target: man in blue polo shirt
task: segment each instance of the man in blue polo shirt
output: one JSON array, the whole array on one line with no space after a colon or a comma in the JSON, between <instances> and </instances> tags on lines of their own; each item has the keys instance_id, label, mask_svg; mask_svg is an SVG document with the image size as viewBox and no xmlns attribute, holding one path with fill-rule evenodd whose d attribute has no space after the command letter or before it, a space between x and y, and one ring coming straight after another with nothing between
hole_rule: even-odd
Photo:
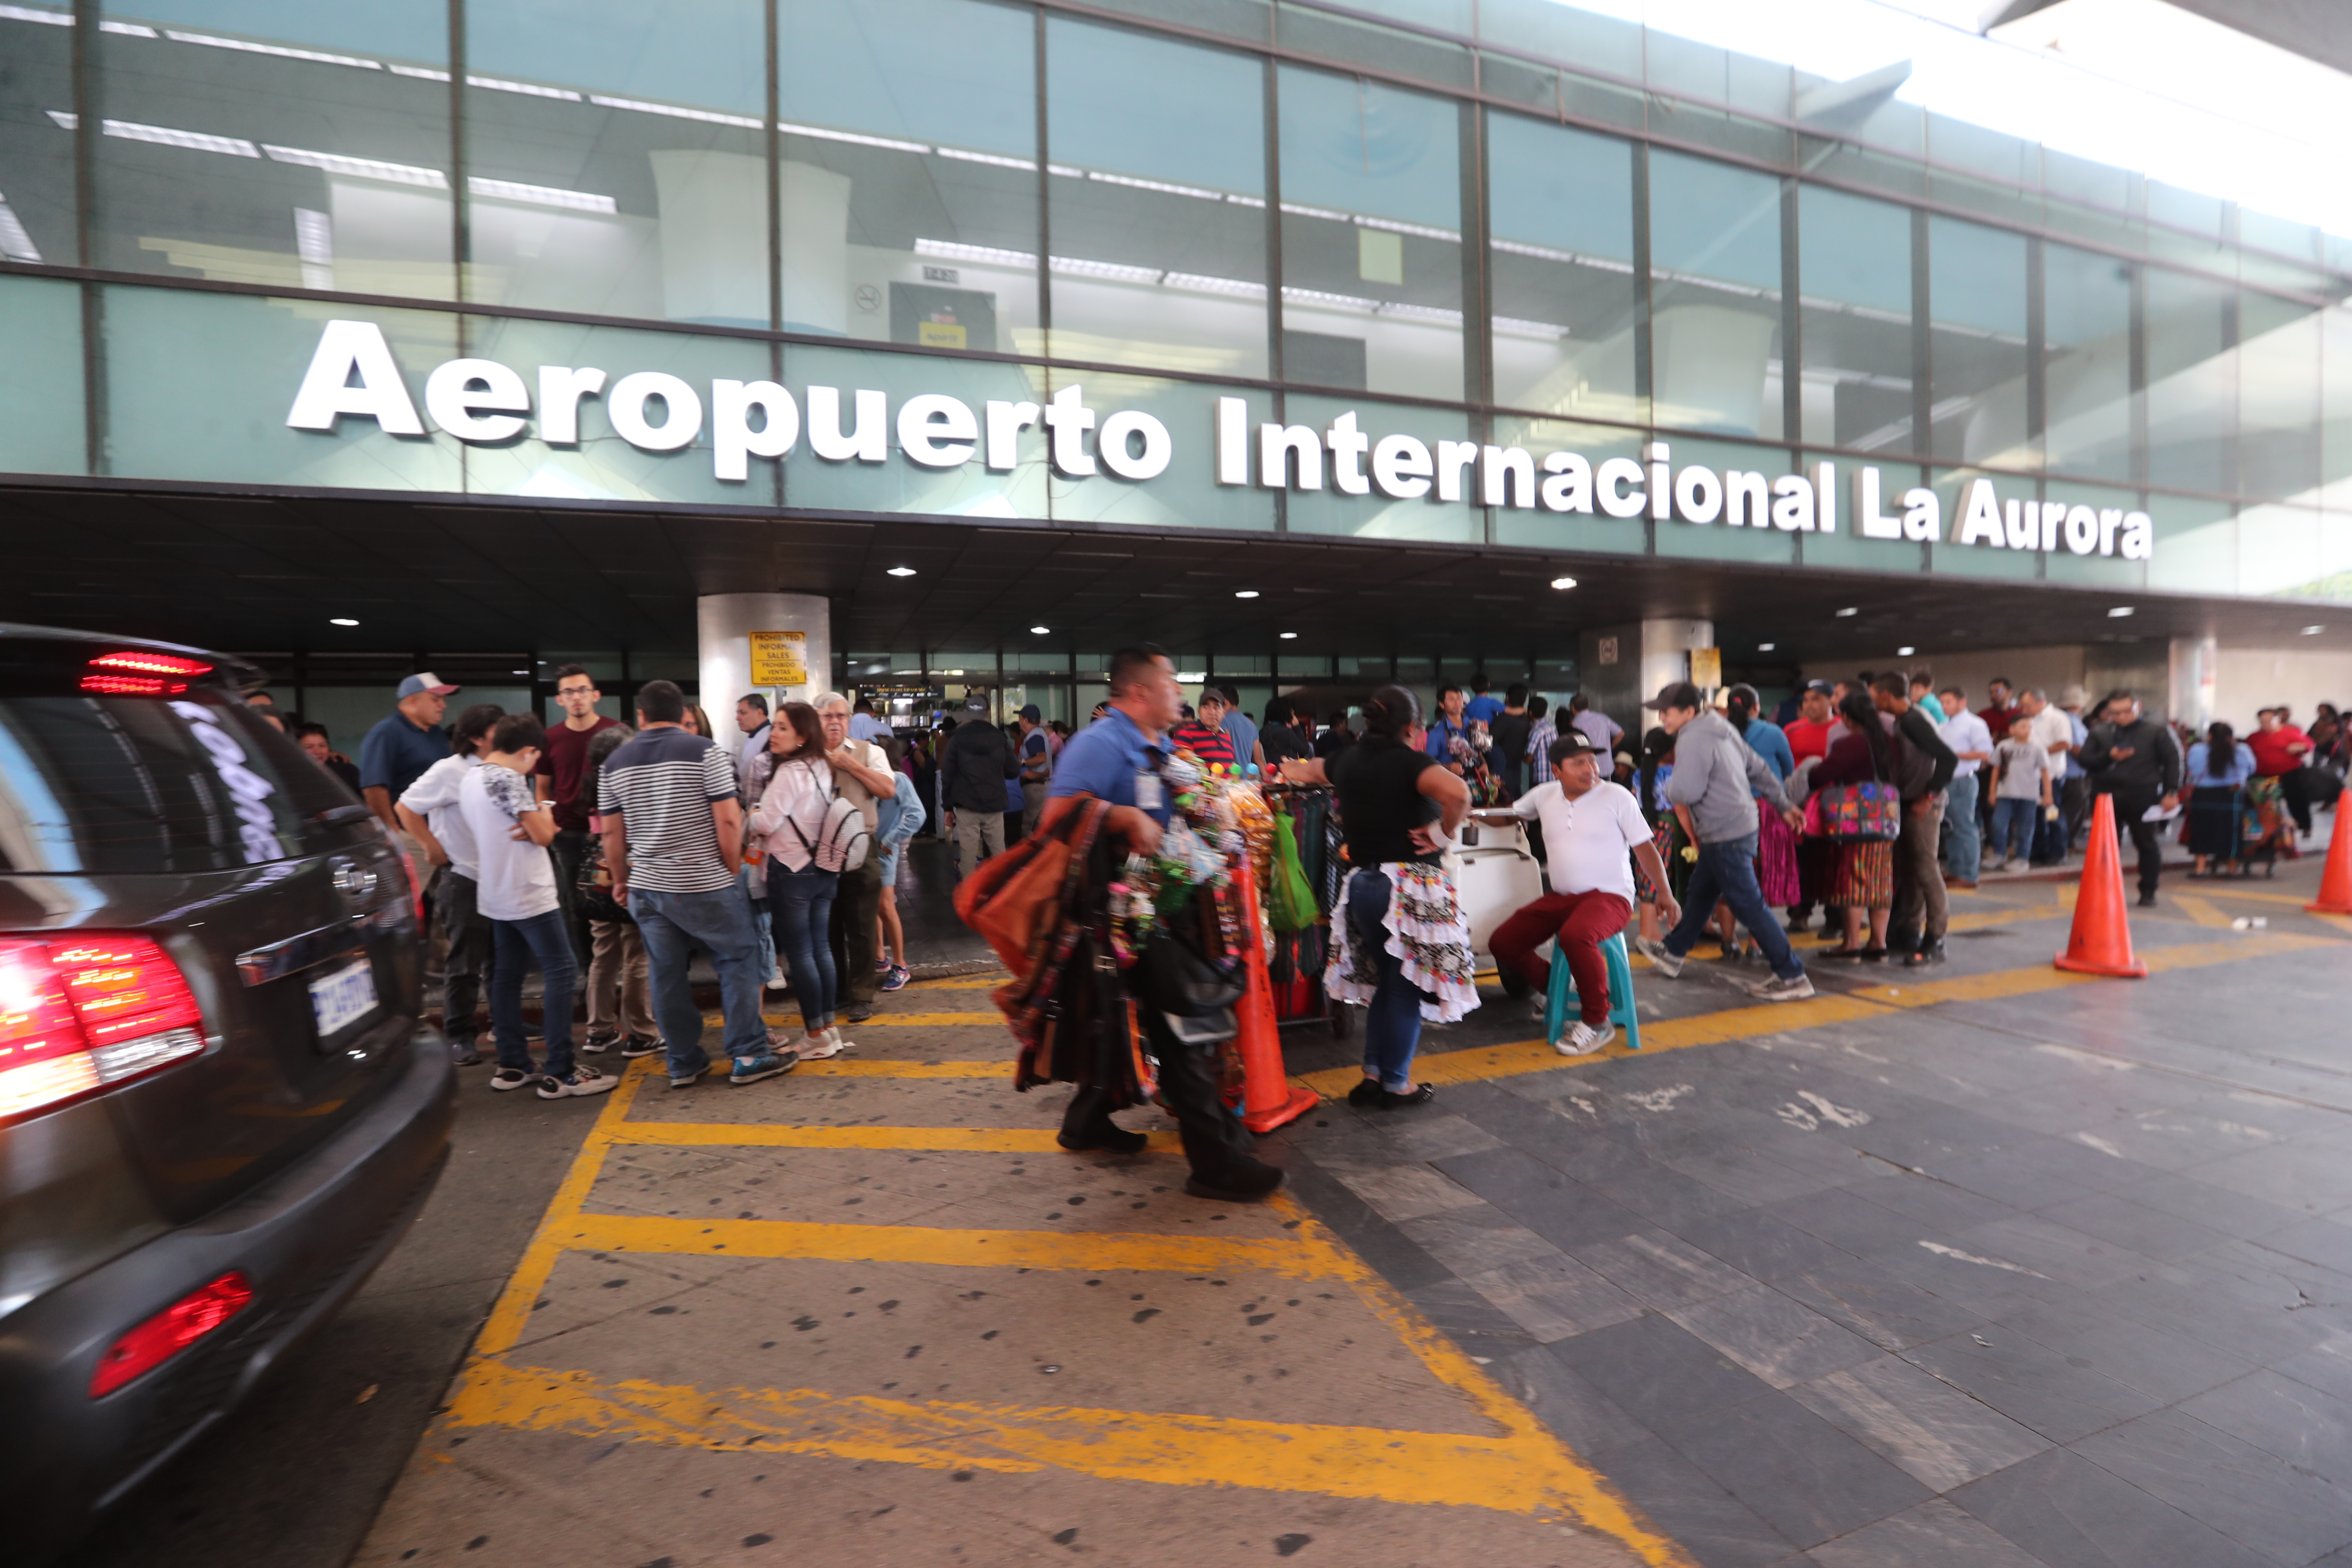
<instances>
[{"instance_id":1,"label":"man in blue polo shirt","mask_svg":"<svg viewBox=\"0 0 2352 1568\"><path fill-rule=\"evenodd\" d=\"M393 833L400 832L394 803L423 773L451 753L448 737L441 726L448 696L460 689L439 681L436 675L425 672L405 677L397 689L396 711L377 722L362 739L359 768L362 796L370 809Z\"/></svg>"},{"instance_id":2,"label":"man in blue polo shirt","mask_svg":"<svg viewBox=\"0 0 2352 1568\"><path fill-rule=\"evenodd\" d=\"M1158 769L1169 752L1166 732L1181 714L1181 697L1172 663L1159 647L1143 644L1114 653L1109 667L1110 710L1066 744L1055 763L1042 825L1048 829L1073 809L1072 802L1093 797L1114 806L1104 826L1134 851L1148 854L1156 849L1171 810ZM1226 1202L1262 1200L1281 1186L1283 1172L1255 1158L1250 1135L1223 1104L1213 1068L1214 1046L1200 1047L1178 1042L1159 1011L1139 1005L1148 1049L1159 1063L1160 1094L1177 1121L1192 1173L1184 1187L1189 1195ZM1081 1080L1066 1113L1058 1141L1067 1150L1134 1153L1145 1147L1146 1138L1111 1122L1112 1097L1108 1087Z\"/></svg>"}]
</instances>

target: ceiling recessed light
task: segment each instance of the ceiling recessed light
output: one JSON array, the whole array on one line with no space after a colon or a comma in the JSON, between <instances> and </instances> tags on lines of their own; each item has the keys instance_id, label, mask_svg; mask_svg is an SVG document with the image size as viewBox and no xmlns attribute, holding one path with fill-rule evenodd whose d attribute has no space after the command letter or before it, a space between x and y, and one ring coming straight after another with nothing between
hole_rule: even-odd
<instances>
[{"instance_id":1,"label":"ceiling recessed light","mask_svg":"<svg viewBox=\"0 0 2352 1568\"><path fill-rule=\"evenodd\" d=\"M1554 589L1563 591L1575 588L1578 584L1576 577L1564 575L1551 579L1549 585Z\"/></svg>"},{"instance_id":2,"label":"ceiling recessed light","mask_svg":"<svg viewBox=\"0 0 2352 1568\"><path fill-rule=\"evenodd\" d=\"M2326 628L2321 626L2306 626L2301 629L2301 635L2307 636L2315 636L2323 634Z\"/></svg>"},{"instance_id":3,"label":"ceiling recessed light","mask_svg":"<svg viewBox=\"0 0 2352 1568\"><path fill-rule=\"evenodd\" d=\"M1260 596L1259 591L1248 589L1235 591L1234 595L1237 599L1254 599Z\"/></svg>"},{"instance_id":4,"label":"ceiling recessed light","mask_svg":"<svg viewBox=\"0 0 2352 1568\"><path fill-rule=\"evenodd\" d=\"M1284 640L1296 640L1299 635L1294 631L1286 631L1279 634L1280 638ZM2315 631L2318 628L2311 628Z\"/></svg>"},{"instance_id":5,"label":"ceiling recessed light","mask_svg":"<svg viewBox=\"0 0 2352 1568\"><path fill-rule=\"evenodd\" d=\"M896 577L910 577L917 574L917 570L908 566L900 565L887 569L887 574Z\"/></svg>"},{"instance_id":6,"label":"ceiling recessed light","mask_svg":"<svg viewBox=\"0 0 2352 1568\"><path fill-rule=\"evenodd\" d=\"M1029 628L1033 635L1049 635L1050 627L1041 625L1037 625Z\"/></svg>"},{"instance_id":7,"label":"ceiling recessed light","mask_svg":"<svg viewBox=\"0 0 2352 1568\"><path fill-rule=\"evenodd\" d=\"M516 669L509 672L515 675L528 675L531 673L530 669Z\"/></svg>"},{"instance_id":8,"label":"ceiling recessed light","mask_svg":"<svg viewBox=\"0 0 2352 1568\"><path fill-rule=\"evenodd\" d=\"M1913 656L1916 652L1916 648L1911 646L1905 646L1897 648L1896 656L1906 658Z\"/></svg>"},{"instance_id":9,"label":"ceiling recessed light","mask_svg":"<svg viewBox=\"0 0 2352 1568\"><path fill-rule=\"evenodd\" d=\"M946 676L960 678L965 673L961 668L947 670L943 672Z\"/></svg>"},{"instance_id":10,"label":"ceiling recessed light","mask_svg":"<svg viewBox=\"0 0 2352 1568\"><path fill-rule=\"evenodd\" d=\"M1847 606L1840 608L1835 611L1835 616L1840 618L1855 616L1858 613L1858 606Z\"/></svg>"},{"instance_id":11,"label":"ceiling recessed light","mask_svg":"<svg viewBox=\"0 0 2352 1568\"><path fill-rule=\"evenodd\" d=\"M2112 606L2107 612L2108 618L2125 618L2135 615L2135 607L2127 605Z\"/></svg>"},{"instance_id":12,"label":"ceiling recessed light","mask_svg":"<svg viewBox=\"0 0 2352 1568\"><path fill-rule=\"evenodd\" d=\"M1775 651L1777 647L1776 643L1770 642L1762 642L1758 645L1758 652L1769 652Z\"/></svg>"},{"instance_id":13,"label":"ceiling recessed light","mask_svg":"<svg viewBox=\"0 0 2352 1568\"><path fill-rule=\"evenodd\" d=\"M360 623L356 619L345 617L331 617L331 625L346 627L356 627Z\"/></svg>"}]
</instances>

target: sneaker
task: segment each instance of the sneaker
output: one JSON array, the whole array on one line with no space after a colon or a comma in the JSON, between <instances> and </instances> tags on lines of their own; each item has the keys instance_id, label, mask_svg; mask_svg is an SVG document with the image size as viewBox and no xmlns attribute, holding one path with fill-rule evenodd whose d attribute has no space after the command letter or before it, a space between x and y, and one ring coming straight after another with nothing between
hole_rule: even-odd
<instances>
[{"instance_id":1,"label":"sneaker","mask_svg":"<svg viewBox=\"0 0 2352 1568\"><path fill-rule=\"evenodd\" d=\"M728 1081L732 1085L740 1086L751 1084L791 1071L799 1065L800 1058L797 1053L787 1051L782 1054L765 1053L756 1057L736 1059Z\"/></svg>"},{"instance_id":2,"label":"sneaker","mask_svg":"<svg viewBox=\"0 0 2352 1568\"><path fill-rule=\"evenodd\" d=\"M810 1034L797 1047L799 1060L809 1061L828 1059L851 1047L853 1043L842 1038L837 1026L831 1026Z\"/></svg>"},{"instance_id":3,"label":"sneaker","mask_svg":"<svg viewBox=\"0 0 2352 1568\"><path fill-rule=\"evenodd\" d=\"M2152 891L2144 891L2139 894L2137 902L2137 907L2144 908L2153 908L2158 906L2158 899L2156 893Z\"/></svg>"},{"instance_id":4,"label":"sneaker","mask_svg":"<svg viewBox=\"0 0 2352 1568\"><path fill-rule=\"evenodd\" d=\"M1904 955L1902 962L1906 968L1917 968L1946 962L1948 956L1945 942L1940 938L1927 942L1913 951Z\"/></svg>"},{"instance_id":5,"label":"sneaker","mask_svg":"<svg viewBox=\"0 0 2352 1568\"><path fill-rule=\"evenodd\" d=\"M1105 1152L1125 1155L1139 1153L1147 1147L1149 1141L1147 1134L1118 1128L1105 1121L1098 1131L1075 1139L1066 1131L1057 1133L1056 1141L1060 1147L1070 1152Z\"/></svg>"},{"instance_id":6,"label":"sneaker","mask_svg":"<svg viewBox=\"0 0 2352 1568\"><path fill-rule=\"evenodd\" d=\"M1667 978L1678 978L1683 967L1684 959L1668 952L1662 942L1637 936L1632 940L1633 948L1647 957L1659 973Z\"/></svg>"},{"instance_id":7,"label":"sneaker","mask_svg":"<svg viewBox=\"0 0 2352 1568\"><path fill-rule=\"evenodd\" d=\"M1285 1182L1285 1173L1277 1168L1253 1162L1256 1169L1244 1171L1224 1179L1223 1184L1213 1184L1196 1176L1188 1178L1182 1189L1189 1196L1213 1201L1241 1203L1262 1201L1281 1188Z\"/></svg>"},{"instance_id":8,"label":"sneaker","mask_svg":"<svg viewBox=\"0 0 2352 1568\"><path fill-rule=\"evenodd\" d=\"M449 1045L453 1064L460 1068L478 1065L485 1059L474 1042L450 1041Z\"/></svg>"},{"instance_id":9,"label":"sneaker","mask_svg":"<svg viewBox=\"0 0 2352 1568\"><path fill-rule=\"evenodd\" d=\"M543 1076L538 1084L538 1096L545 1100L571 1097L587 1097L609 1092L617 1087L619 1079L585 1065L576 1067L568 1076Z\"/></svg>"},{"instance_id":10,"label":"sneaker","mask_svg":"<svg viewBox=\"0 0 2352 1568\"><path fill-rule=\"evenodd\" d=\"M849 1023L861 1023L868 1020L874 1016L874 1010L870 1004L853 1004L845 1009L842 1016L843 1020Z\"/></svg>"},{"instance_id":11,"label":"sneaker","mask_svg":"<svg viewBox=\"0 0 2352 1568\"><path fill-rule=\"evenodd\" d=\"M1785 979L1776 976L1754 987L1752 993L1760 999L1769 1002L1781 1002L1812 997L1815 992L1809 976L1801 972L1797 976Z\"/></svg>"},{"instance_id":12,"label":"sneaker","mask_svg":"<svg viewBox=\"0 0 2352 1568\"><path fill-rule=\"evenodd\" d=\"M876 957L873 966L874 970L877 973L886 973L894 967L887 955Z\"/></svg>"},{"instance_id":13,"label":"sneaker","mask_svg":"<svg viewBox=\"0 0 2352 1568\"><path fill-rule=\"evenodd\" d=\"M619 1041L619 1037L613 1035L585 1037L577 1047L582 1054L601 1054L608 1051Z\"/></svg>"},{"instance_id":14,"label":"sneaker","mask_svg":"<svg viewBox=\"0 0 2352 1568\"><path fill-rule=\"evenodd\" d=\"M1580 1021L1554 1044L1554 1050L1566 1058L1593 1053L1604 1047L1615 1038L1616 1029L1613 1023L1607 1022L1595 1026Z\"/></svg>"},{"instance_id":15,"label":"sneaker","mask_svg":"<svg viewBox=\"0 0 2352 1568\"><path fill-rule=\"evenodd\" d=\"M502 1092L523 1089L541 1082L542 1075L536 1070L527 1071L501 1067L492 1077L489 1087L494 1090Z\"/></svg>"},{"instance_id":16,"label":"sneaker","mask_svg":"<svg viewBox=\"0 0 2352 1568\"><path fill-rule=\"evenodd\" d=\"M668 1074L668 1086L673 1089L689 1087L709 1072L713 1065L707 1060L702 1066L682 1073L674 1071Z\"/></svg>"},{"instance_id":17,"label":"sneaker","mask_svg":"<svg viewBox=\"0 0 2352 1568\"><path fill-rule=\"evenodd\" d=\"M765 983L767 990L782 992L789 989L789 981L780 962L772 966L772 973Z\"/></svg>"},{"instance_id":18,"label":"sneaker","mask_svg":"<svg viewBox=\"0 0 2352 1568\"><path fill-rule=\"evenodd\" d=\"M903 965L894 965L887 972L878 987L881 992L887 993L898 991L908 985L911 980L910 971Z\"/></svg>"},{"instance_id":19,"label":"sneaker","mask_svg":"<svg viewBox=\"0 0 2352 1568\"><path fill-rule=\"evenodd\" d=\"M656 1037L630 1035L623 1038L620 1044L620 1053L625 1058L633 1059L666 1051L666 1042Z\"/></svg>"}]
</instances>

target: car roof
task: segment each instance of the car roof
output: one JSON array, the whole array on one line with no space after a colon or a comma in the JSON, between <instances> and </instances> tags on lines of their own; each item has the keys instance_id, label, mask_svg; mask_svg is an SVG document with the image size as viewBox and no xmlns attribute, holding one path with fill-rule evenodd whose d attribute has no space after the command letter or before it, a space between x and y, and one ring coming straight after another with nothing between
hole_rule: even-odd
<instances>
[{"instance_id":1,"label":"car roof","mask_svg":"<svg viewBox=\"0 0 2352 1568\"><path fill-rule=\"evenodd\" d=\"M93 645L111 648L138 648L195 658L213 663L215 675L226 684L239 689L259 685L266 678L266 672L242 658L213 650L154 639L101 632L47 626L0 620L0 645L14 641Z\"/></svg>"}]
</instances>

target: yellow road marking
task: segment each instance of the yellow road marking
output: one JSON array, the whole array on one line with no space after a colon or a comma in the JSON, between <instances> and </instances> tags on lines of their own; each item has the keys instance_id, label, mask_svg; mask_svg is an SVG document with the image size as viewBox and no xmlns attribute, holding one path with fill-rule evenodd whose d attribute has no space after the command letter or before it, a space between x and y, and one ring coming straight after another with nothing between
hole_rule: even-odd
<instances>
[{"instance_id":1,"label":"yellow road marking","mask_svg":"<svg viewBox=\"0 0 2352 1568\"><path fill-rule=\"evenodd\" d=\"M911 982L905 989L971 989L992 988L1003 984L1012 978L1008 973L998 972L978 976L963 976Z\"/></svg>"},{"instance_id":2,"label":"yellow road marking","mask_svg":"<svg viewBox=\"0 0 2352 1568\"><path fill-rule=\"evenodd\" d=\"M2062 910L2070 912L2075 908L2079 893L2079 882L2058 883L2055 888L2056 900Z\"/></svg>"},{"instance_id":3,"label":"yellow road marking","mask_svg":"<svg viewBox=\"0 0 2352 1568\"><path fill-rule=\"evenodd\" d=\"M942 1265L953 1267L1199 1272L1253 1268L1302 1279L1329 1278L1340 1272L1330 1245L1297 1239L1231 1239L1140 1233L1067 1233L745 1220L698 1221L654 1216L583 1213L559 1226L556 1241L565 1247L603 1252Z\"/></svg>"},{"instance_id":4,"label":"yellow road marking","mask_svg":"<svg viewBox=\"0 0 2352 1568\"><path fill-rule=\"evenodd\" d=\"M606 1384L583 1373L496 1366L471 1379L452 1409L457 1421L729 1451L813 1454L942 1469L980 1468L1015 1473L1057 1468L1117 1479L1202 1486L1231 1486L1411 1504L1476 1505L1516 1513L1571 1511L1628 1541L1653 1564L1684 1561L1673 1543L1634 1524L1629 1510L1566 1450L1523 1429L1491 1436L1076 1407L1040 1407L897 1400L803 1390L738 1388L719 1391L634 1381Z\"/></svg>"},{"instance_id":5,"label":"yellow road marking","mask_svg":"<svg viewBox=\"0 0 2352 1568\"><path fill-rule=\"evenodd\" d=\"M2189 917L2198 925L2210 928L2231 929L2231 918L2223 913L2207 899L2190 894L2176 894L2170 899L2174 907Z\"/></svg>"},{"instance_id":6,"label":"yellow road marking","mask_svg":"<svg viewBox=\"0 0 2352 1568\"><path fill-rule=\"evenodd\" d=\"M2260 891L2220 882L2207 882L2200 885L2205 897L2294 906L2298 909L2311 900L2305 897L2289 894Z\"/></svg>"},{"instance_id":7,"label":"yellow road marking","mask_svg":"<svg viewBox=\"0 0 2352 1568\"><path fill-rule=\"evenodd\" d=\"M796 1071L799 1076L917 1079L985 1079L1010 1078L1013 1065L1009 1056L999 1059L929 1062L891 1059L862 1059L843 1058L803 1063Z\"/></svg>"},{"instance_id":8,"label":"yellow road marking","mask_svg":"<svg viewBox=\"0 0 2352 1568\"><path fill-rule=\"evenodd\" d=\"M899 1126L793 1126L632 1121L622 1124L610 1140L614 1144L683 1147L723 1147L728 1146L1009 1153L1044 1153L1059 1150L1055 1133L1047 1131ZM1164 1130L1148 1133L1153 1151L1172 1151L1181 1147L1177 1132Z\"/></svg>"}]
</instances>

